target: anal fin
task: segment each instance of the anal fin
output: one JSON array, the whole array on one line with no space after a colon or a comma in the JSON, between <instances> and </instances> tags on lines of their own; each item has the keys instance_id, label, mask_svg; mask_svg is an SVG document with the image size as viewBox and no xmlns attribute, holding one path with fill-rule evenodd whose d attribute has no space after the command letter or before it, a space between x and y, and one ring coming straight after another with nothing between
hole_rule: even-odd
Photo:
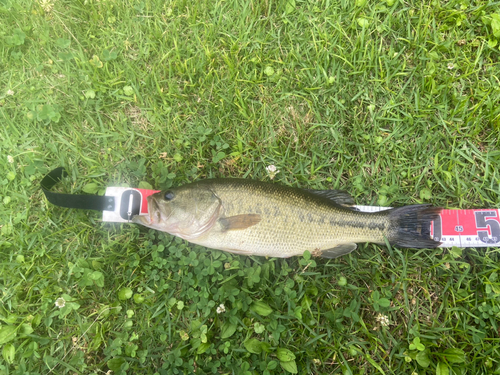
<instances>
[{"instance_id":1,"label":"anal fin","mask_svg":"<svg viewBox=\"0 0 500 375\"><path fill-rule=\"evenodd\" d=\"M344 243L332 248L321 251L322 252L318 255L323 258L332 259L345 255L349 254L357 248L357 244L355 243Z\"/></svg>"},{"instance_id":2,"label":"anal fin","mask_svg":"<svg viewBox=\"0 0 500 375\"><path fill-rule=\"evenodd\" d=\"M247 256L251 256L255 254L253 252L249 250L237 249L226 248L222 248L218 250L220 250L234 254Z\"/></svg>"}]
</instances>

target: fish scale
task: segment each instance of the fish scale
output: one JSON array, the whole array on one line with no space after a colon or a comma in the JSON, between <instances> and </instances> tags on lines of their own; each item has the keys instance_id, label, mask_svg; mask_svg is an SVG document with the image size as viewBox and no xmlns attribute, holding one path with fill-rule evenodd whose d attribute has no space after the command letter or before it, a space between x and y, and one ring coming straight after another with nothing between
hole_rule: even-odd
<instances>
[{"instance_id":1,"label":"fish scale","mask_svg":"<svg viewBox=\"0 0 500 375\"><path fill-rule=\"evenodd\" d=\"M234 252L277 257L287 257L301 254L306 250L313 252L329 249L343 243L362 242L384 242L383 231L389 225L385 215L370 215L370 222L364 218L368 215L341 207L334 202L315 196L308 192L274 184L265 184L250 180L230 180L228 184L223 181L211 180L207 183L222 201L225 215L230 217L250 213L260 214L262 218L259 224L242 230L224 231L217 227L199 239L191 241L205 246ZM252 200L253 204L239 203L243 198ZM377 224L377 229L370 229L370 224ZM272 214L273 209L278 209L278 215Z\"/></svg>"}]
</instances>

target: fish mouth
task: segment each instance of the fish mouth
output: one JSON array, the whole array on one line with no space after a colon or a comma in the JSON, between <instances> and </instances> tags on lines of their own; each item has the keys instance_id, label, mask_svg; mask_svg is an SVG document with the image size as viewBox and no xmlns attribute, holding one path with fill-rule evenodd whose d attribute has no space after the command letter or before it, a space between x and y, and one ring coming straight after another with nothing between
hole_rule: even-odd
<instances>
[{"instance_id":1,"label":"fish mouth","mask_svg":"<svg viewBox=\"0 0 500 375\"><path fill-rule=\"evenodd\" d=\"M147 199L148 204L148 208L150 223L151 224L155 223L155 217L156 215L157 222L160 223L161 219L160 208L154 196L148 196Z\"/></svg>"},{"instance_id":2,"label":"fish mouth","mask_svg":"<svg viewBox=\"0 0 500 375\"><path fill-rule=\"evenodd\" d=\"M148 211L148 215L136 215L135 214L131 221L151 228L156 228L156 224L158 224L162 222L161 218L160 207L156 200L153 196L149 196L145 199L147 199Z\"/></svg>"}]
</instances>

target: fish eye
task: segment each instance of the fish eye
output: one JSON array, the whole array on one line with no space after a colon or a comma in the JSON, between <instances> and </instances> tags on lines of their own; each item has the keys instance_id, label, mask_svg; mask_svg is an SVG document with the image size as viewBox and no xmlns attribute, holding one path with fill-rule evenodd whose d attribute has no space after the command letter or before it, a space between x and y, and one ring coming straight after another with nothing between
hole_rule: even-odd
<instances>
[{"instance_id":1,"label":"fish eye","mask_svg":"<svg viewBox=\"0 0 500 375\"><path fill-rule=\"evenodd\" d=\"M164 199L167 201L173 200L174 196L173 192L169 191L167 191L164 195Z\"/></svg>"}]
</instances>

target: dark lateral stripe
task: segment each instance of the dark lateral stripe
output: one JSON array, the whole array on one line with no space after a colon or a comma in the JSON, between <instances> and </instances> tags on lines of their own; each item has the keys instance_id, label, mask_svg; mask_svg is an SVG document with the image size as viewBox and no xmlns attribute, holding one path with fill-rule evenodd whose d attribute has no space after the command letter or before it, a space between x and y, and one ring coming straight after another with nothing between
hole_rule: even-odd
<instances>
[{"instance_id":1,"label":"dark lateral stripe","mask_svg":"<svg viewBox=\"0 0 500 375\"><path fill-rule=\"evenodd\" d=\"M352 220L340 220L330 219L330 222L329 222L331 226L344 227L362 228L373 229L371 230L377 229L382 231L385 230L385 226L383 223L379 223L371 222L370 221L364 222Z\"/></svg>"},{"instance_id":2,"label":"dark lateral stripe","mask_svg":"<svg viewBox=\"0 0 500 375\"><path fill-rule=\"evenodd\" d=\"M386 227L384 223L379 223L367 221L364 222L359 220L346 220L331 218L329 221L329 225L337 227L356 228L385 231ZM300 222L307 222L311 223L324 224L327 219L323 216L317 219L314 218L310 213L306 214L299 212L297 217Z\"/></svg>"}]
</instances>

